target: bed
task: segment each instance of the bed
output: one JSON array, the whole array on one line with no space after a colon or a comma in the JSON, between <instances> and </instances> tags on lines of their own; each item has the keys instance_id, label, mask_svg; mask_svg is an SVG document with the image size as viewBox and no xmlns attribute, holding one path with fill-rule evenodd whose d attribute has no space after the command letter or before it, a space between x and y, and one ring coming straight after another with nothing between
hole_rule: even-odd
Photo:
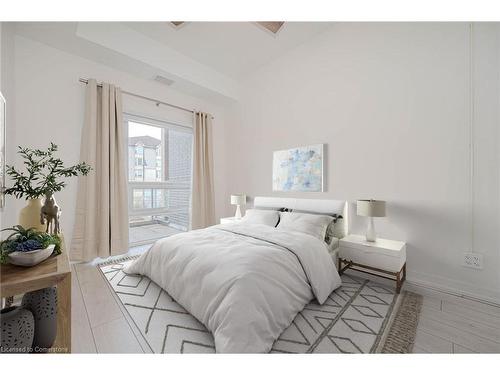
<instances>
[{"instance_id":1,"label":"bed","mask_svg":"<svg viewBox=\"0 0 500 375\"><path fill-rule=\"evenodd\" d=\"M290 324L298 312L314 298L322 304L332 291L342 285L332 257L335 253L335 242L326 243L320 232L311 232L291 229L302 223L299 219L310 219L308 215L318 215L310 224L320 217L345 214L345 201L256 197L253 205L260 210L267 210L266 217L274 216L278 209L286 208L293 211L279 213L280 222L277 227L249 220L228 224L223 224L176 235L159 240L145 253L124 270L128 273L147 275L212 332L217 353L264 353L269 351L277 338Z\"/></svg>"}]
</instances>

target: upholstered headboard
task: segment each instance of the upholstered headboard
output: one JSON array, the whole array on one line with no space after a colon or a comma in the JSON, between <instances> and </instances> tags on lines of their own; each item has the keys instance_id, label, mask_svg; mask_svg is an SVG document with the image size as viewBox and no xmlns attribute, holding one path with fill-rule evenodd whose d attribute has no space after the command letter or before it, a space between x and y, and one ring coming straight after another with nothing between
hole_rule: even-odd
<instances>
[{"instance_id":1,"label":"upholstered headboard","mask_svg":"<svg viewBox=\"0 0 500 375\"><path fill-rule=\"evenodd\" d=\"M343 215L346 205L346 201L336 200L310 199L293 198L271 197L254 197L254 207L273 208L288 208L295 210L311 211L320 214L332 214Z\"/></svg>"},{"instance_id":2,"label":"upholstered headboard","mask_svg":"<svg viewBox=\"0 0 500 375\"><path fill-rule=\"evenodd\" d=\"M320 214L335 214L343 216L344 231L348 234L347 222L348 224L348 206L346 201L340 200L309 199L297 198L269 197L255 197L253 203L254 207L269 208L288 208L294 210L308 211Z\"/></svg>"}]
</instances>

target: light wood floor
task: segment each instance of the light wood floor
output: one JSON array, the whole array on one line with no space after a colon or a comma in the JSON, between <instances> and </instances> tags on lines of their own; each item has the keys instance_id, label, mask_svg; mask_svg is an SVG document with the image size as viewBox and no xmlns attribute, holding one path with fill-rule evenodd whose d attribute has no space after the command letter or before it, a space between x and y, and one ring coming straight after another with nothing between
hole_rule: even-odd
<instances>
[{"instance_id":1,"label":"light wood floor","mask_svg":"<svg viewBox=\"0 0 500 375\"><path fill-rule=\"evenodd\" d=\"M167 225L155 223L155 224L140 225L136 226L131 226L129 229L129 239L130 243L143 243L148 241L150 242L164 237L169 236L183 232Z\"/></svg>"},{"instance_id":2,"label":"light wood floor","mask_svg":"<svg viewBox=\"0 0 500 375\"><path fill-rule=\"evenodd\" d=\"M414 353L500 353L500 308L495 306L421 288L407 286L408 289L418 292L424 296L423 309L421 315L414 349ZM73 266L72 278L72 347L74 353L138 353L147 352L147 346L121 305L116 299L103 277L93 264L78 264Z\"/></svg>"}]
</instances>

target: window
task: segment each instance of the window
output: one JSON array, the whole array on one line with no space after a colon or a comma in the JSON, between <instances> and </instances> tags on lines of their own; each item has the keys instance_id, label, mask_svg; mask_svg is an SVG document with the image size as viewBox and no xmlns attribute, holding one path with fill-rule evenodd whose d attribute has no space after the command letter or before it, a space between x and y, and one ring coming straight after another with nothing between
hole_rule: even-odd
<instances>
[{"instance_id":1,"label":"window","mask_svg":"<svg viewBox=\"0 0 500 375\"><path fill-rule=\"evenodd\" d=\"M184 127L157 120L153 120L135 116L125 116L125 125L128 131L129 207L130 243L134 245L151 242L162 237L188 230L190 223L191 173L192 169L192 130L188 127Z\"/></svg>"},{"instance_id":2,"label":"window","mask_svg":"<svg viewBox=\"0 0 500 375\"><path fill-rule=\"evenodd\" d=\"M143 190L139 189L133 189L133 208L136 209L141 209L144 207L143 202Z\"/></svg>"},{"instance_id":3,"label":"window","mask_svg":"<svg viewBox=\"0 0 500 375\"><path fill-rule=\"evenodd\" d=\"M143 179L143 169L141 168L139 168L134 170L134 180L137 181L142 181Z\"/></svg>"},{"instance_id":4,"label":"window","mask_svg":"<svg viewBox=\"0 0 500 375\"><path fill-rule=\"evenodd\" d=\"M144 147L141 145L135 145L135 166L143 166L144 158Z\"/></svg>"}]
</instances>

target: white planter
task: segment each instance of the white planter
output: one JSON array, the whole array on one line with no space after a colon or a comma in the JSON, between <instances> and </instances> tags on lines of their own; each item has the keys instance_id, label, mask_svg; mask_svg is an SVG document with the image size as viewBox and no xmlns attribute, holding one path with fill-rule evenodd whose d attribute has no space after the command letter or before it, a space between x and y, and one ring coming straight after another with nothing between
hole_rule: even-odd
<instances>
[{"instance_id":1,"label":"white planter","mask_svg":"<svg viewBox=\"0 0 500 375\"><path fill-rule=\"evenodd\" d=\"M33 266L43 261L49 257L52 253L56 245L52 244L47 247L48 248L35 250L27 252L22 252L18 251L8 254L8 258L10 263L15 265L28 267Z\"/></svg>"}]
</instances>

